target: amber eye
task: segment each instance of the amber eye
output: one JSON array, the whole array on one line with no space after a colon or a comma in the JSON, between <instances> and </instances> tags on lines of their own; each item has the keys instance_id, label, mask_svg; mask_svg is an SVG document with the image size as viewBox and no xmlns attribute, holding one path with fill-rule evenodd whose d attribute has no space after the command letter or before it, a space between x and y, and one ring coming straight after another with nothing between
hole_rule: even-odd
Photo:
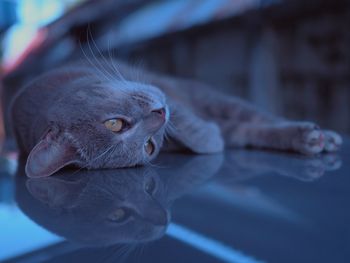
<instances>
[{"instance_id":1,"label":"amber eye","mask_svg":"<svg viewBox=\"0 0 350 263\"><path fill-rule=\"evenodd\" d=\"M145 185L145 191L150 195L152 195L154 193L156 186L156 184L154 178L151 178Z\"/></svg>"},{"instance_id":2,"label":"amber eye","mask_svg":"<svg viewBox=\"0 0 350 263\"><path fill-rule=\"evenodd\" d=\"M152 155L153 151L154 153L155 147L152 141L151 140L150 138L145 144L144 147L145 150L148 155Z\"/></svg>"},{"instance_id":3,"label":"amber eye","mask_svg":"<svg viewBox=\"0 0 350 263\"><path fill-rule=\"evenodd\" d=\"M122 131L125 127L126 124L124 120L120 119L111 119L106 121L105 120L104 124L106 128L114 132L118 132Z\"/></svg>"}]
</instances>

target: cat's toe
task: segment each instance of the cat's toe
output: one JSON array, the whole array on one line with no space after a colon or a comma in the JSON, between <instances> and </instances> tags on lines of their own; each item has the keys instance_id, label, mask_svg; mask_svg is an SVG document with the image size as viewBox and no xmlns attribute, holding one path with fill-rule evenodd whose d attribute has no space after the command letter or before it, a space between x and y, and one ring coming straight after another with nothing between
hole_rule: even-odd
<instances>
[{"instance_id":1,"label":"cat's toe","mask_svg":"<svg viewBox=\"0 0 350 263\"><path fill-rule=\"evenodd\" d=\"M296 139L296 150L304 154L308 155L312 155L320 153L324 148L325 145L324 136L323 132L321 131L317 125L309 123L305 124L304 124L299 127L299 138Z\"/></svg>"},{"instance_id":2,"label":"cat's toe","mask_svg":"<svg viewBox=\"0 0 350 263\"><path fill-rule=\"evenodd\" d=\"M343 142L341 136L335 132L331 131L324 131L325 139L325 145L324 150L328 152L334 152L338 150L341 146Z\"/></svg>"}]
</instances>

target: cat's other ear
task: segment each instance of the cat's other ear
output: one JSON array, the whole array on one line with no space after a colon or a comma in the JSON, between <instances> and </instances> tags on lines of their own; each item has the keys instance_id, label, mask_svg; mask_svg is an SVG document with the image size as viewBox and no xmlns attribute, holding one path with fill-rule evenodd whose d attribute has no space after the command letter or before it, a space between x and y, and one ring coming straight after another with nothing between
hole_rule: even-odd
<instances>
[{"instance_id":1,"label":"cat's other ear","mask_svg":"<svg viewBox=\"0 0 350 263\"><path fill-rule=\"evenodd\" d=\"M77 150L69 141L64 135L56 135L51 129L38 143L31 151L28 157L26 162L25 171L28 177L35 178L42 177L46 177L51 175L60 169L70 164L79 163L79 155L77 154Z\"/></svg>"}]
</instances>

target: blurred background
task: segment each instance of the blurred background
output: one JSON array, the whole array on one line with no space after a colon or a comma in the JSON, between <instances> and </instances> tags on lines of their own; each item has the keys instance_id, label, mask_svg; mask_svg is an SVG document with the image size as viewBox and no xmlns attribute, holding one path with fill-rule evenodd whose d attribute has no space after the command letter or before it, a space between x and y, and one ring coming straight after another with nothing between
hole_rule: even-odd
<instances>
[{"instance_id":1,"label":"blurred background","mask_svg":"<svg viewBox=\"0 0 350 263\"><path fill-rule=\"evenodd\" d=\"M157 72L197 79L213 85L218 90L247 99L267 111L293 119L312 120L327 128L331 128L344 133L350 133L350 30L350 1L334 0L177 0L149 1L141 0L89 0L0 0L0 46L2 86L9 91L9 95L2 96L2 103L6 105L14 90L30 78L69 60L81 56L82 50L89 55L93 52L98 54L97 47L102 54L114 56Z\"/></svg>"}]
</instances>

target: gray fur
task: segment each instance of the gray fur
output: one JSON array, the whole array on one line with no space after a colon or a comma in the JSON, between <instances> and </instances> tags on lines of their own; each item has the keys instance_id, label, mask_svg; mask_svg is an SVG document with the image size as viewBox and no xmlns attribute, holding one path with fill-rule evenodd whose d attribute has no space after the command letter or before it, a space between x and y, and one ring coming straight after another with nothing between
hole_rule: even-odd
<instances>
[{"instance_id":1,"label":"gray fur","mask_svg":"<svg viewBox=\"0 0 350 263\"><path fill-rule=\"evenodd\" d=\"M236 98L227 96L215 91L213 87L195 81L163 76L144 71L137 72L126 64L115 61L96 60L93 65L85 62L66 65L42 75L24 87L14 99L11 110L13 126L19 147L29 155L27 163L27 174L32 177L48 176L66 165L72 164L89 169L129 167L148 163L154 159L161 149L166 150L188 149L196 153L213 153L222 151L224 147L250 146L283 150L291 150L307 154L316 154L325 149L329 151L337 150L342 142L340 136L333 132L322 132L315 124L306 122L294 122L271 116ZM118 134L112 133L103 126L103 120L121 115L131 120L132 128L125 132ZM150 136L154 140L156 148L154 154L147 156L143 146ZM166 120L163 121L151 111L160 108L167 108Z\"/></svg>"}]
</instances>

